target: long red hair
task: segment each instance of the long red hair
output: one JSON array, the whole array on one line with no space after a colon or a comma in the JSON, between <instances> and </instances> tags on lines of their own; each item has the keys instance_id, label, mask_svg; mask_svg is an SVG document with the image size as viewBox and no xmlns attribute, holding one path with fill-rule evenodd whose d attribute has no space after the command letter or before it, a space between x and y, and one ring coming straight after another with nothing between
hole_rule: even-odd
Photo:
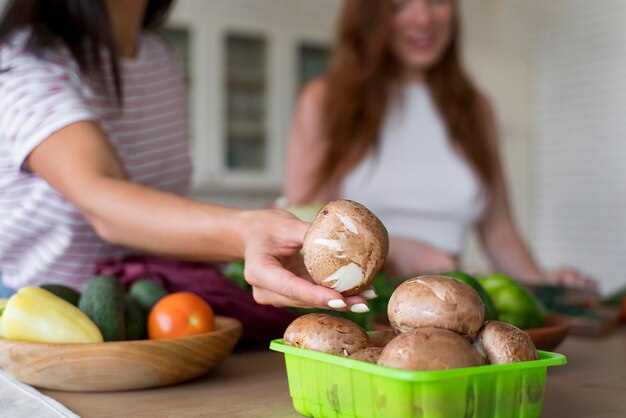
<instances>
[{"instance_id":1,"label":"long red hair","mask_svg":"<svg viewBox=\"0 0 626 418\"><path fill-rule=\"evenodd\" d=\"M371 149L375 148L379 139L379 129L387 108L392 91L400 82L400 66L390 46L393 12L390 0L367 1L366 7L363 0L345 0L337 29L337 38L330 71L326 78L326 84L323 113L323 130L329 142L326 153L310 192L314 193L327 184L338 181L361 161ZM485 184L489 186L493 184L494 174L494 159L488 141L484 110L477 90L462 68L459 57L459 23L457 17L453 36L447 49L439 61L427 71L426 82L453 144L459 148Z\"/></svg>"}]
</instances>

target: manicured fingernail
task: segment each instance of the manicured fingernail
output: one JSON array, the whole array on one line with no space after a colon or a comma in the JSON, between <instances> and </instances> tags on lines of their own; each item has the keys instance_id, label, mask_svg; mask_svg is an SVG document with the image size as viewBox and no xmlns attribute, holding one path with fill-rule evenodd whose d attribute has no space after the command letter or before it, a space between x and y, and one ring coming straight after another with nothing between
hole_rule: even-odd
<instances>
[{"instance_id":1,"label":"manicured fingernail","mask_svg":"<svg viewBox=\"0 0 626 418\"><path fill-rule=\"evenodd\" d=\"M368 289L364 291L360 293L361 294L359 295L368 300L376 298L376 297L379 297L373 289Z\"/></svg>"},{"instance_id":2,"label":"manicured fingernail","mask_svg":"<svg viewBox=\"0 0 626 418\"><path fill-rule=\"evenodd\" d=\"M335 309L339 309L344 308L347 306L343 299L334 299L327 302L328 306Z\"/></svg>"},{"instance_id":3,"label":"manicured fingernail","mask_svg":"<svg viewBox=\"0 0 626 418\"><path fill-rule=\"evenodd\" d=\"M354 312L355 313L364 313L369 312L369 310L368 306L364 303L357 303L359 304L355 304L350 307L350 311Z\"/></svg>"}]
</instances>

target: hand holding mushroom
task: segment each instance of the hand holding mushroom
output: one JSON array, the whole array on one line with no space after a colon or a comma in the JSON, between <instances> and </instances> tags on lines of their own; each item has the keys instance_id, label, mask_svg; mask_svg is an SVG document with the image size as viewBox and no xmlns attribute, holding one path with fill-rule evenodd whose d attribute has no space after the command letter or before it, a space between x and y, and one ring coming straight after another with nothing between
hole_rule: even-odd
<instances>
[{"instance_id":1,"label":"hand holding mushroom","mask_svg":"<svg viewBox=\"0 0 626 418\"><path fill-rule=\"evenodd\" d=\"M302 255L299 252L311 224L301 221L284 210L266 210L260 211L243 212L241 219L241 244L245 246L245 263L244 278L252 287L254 299L259 303L277 306L329 308L329 300L344 306L330 306L339 309L349 306L362 306L367 309L364 298L360 296L345 297L339 292L329 287L315 285L305 269Z\"/></svg>"},{"instance_id":2,"label":"hand holding mushroom","mask_svg":"<svg viewBox=\"0 0 626 418\"><path fill-rule=\"evenodd\" d=\"M305 237L303 246L304 254L304 263L314 281L321 285L335 290L345 296L361 294L366 298L371 297L370 284L385 262L389 247L389 240L387 231L379 219L365 207L355 202L344 200L338 200L329 203L322 208L314 220ZM365 304L351 306L352 312L364 312L368 310ZM330 307L344 307L340 305L333 306L331 302Z\"/></svg>"}]
</instances>

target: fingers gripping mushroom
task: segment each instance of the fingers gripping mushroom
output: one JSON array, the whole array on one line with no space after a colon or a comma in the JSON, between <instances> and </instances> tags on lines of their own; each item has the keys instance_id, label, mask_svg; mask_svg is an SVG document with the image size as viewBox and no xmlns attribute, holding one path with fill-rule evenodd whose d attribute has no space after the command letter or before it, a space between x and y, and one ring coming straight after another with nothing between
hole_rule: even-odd
<instances>
[{"instance_id":1,"label":"fingers gripping mushroom","mask_svg":"<svg viewBox=\"0 0 626 418\"><path fill-rule=\"evenodd\" d=\"M537 360L539 357L536 349L528 334L513 325L499 321L487 321L481 330L474 344L478 350L488 360L490 364L502 364L526 361Z\"/></svg>"},{"instance_id":2,"label":"fingers gripping mushroom","mask_svg":"<svg viewBox=\"0 0 626 418\"><path fill-rule=\"evenodd\" d=\"M346 296L355 295L366 289L385 262L389 246L389 240L387 230L377 217L366 208L358 203L346 200L338 200L329 203L321 209L308 231L305 237L303 245L305 265L316 283L336 290Z\"/></svg>"},{"instance_id":3,"label":"fingers gripping mushroom","mask_svg":"<svg viewBox=\"0 0 626 418\"><path fill-rule=\"evenodd\" d=\"M484 318L484 306L477 292L468 285L460 281L449 277L436 275L425 275L409 279L396 288L391 297L388 304L388 317L393 328L400 332L406 332L415 328L429 326L451 330L460 334L474 336L482 325Z\"/></svg>"},{"instance_id":4,"label":"fingers gripping mushroom","mask_svg":"<svg viewBox=\"0 0 626 418\"><path fill-rule=\"evenodd\" d=\"M289 325L284 334L284 341L287 345L329 353L346 357L362 349L370 347L371 345L368 335L359 325L347 319L327 314L320 314L315 313L304 315L296 319Z\"/></svg>"}]
</instances>

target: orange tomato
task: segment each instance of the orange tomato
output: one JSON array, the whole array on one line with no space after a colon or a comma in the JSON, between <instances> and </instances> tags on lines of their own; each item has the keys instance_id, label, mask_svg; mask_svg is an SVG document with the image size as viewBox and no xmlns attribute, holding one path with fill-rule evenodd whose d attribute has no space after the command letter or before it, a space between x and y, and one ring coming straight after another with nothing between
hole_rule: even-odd
<instances>
[{"instance_id":1,"label":"orange tomato","mask_svg":"<svg viewBox=\"0 0 626 418\"><path fill-rule=\"evenodd\" d=\"M195 294L190 292L177 292L168 295L159 300L151 310L148 319L148 335L150 339L156 339L175 338L196 335L212 331L215 329L214 318L214 312L207 302Z\"/></svg>"}]
</instances>

